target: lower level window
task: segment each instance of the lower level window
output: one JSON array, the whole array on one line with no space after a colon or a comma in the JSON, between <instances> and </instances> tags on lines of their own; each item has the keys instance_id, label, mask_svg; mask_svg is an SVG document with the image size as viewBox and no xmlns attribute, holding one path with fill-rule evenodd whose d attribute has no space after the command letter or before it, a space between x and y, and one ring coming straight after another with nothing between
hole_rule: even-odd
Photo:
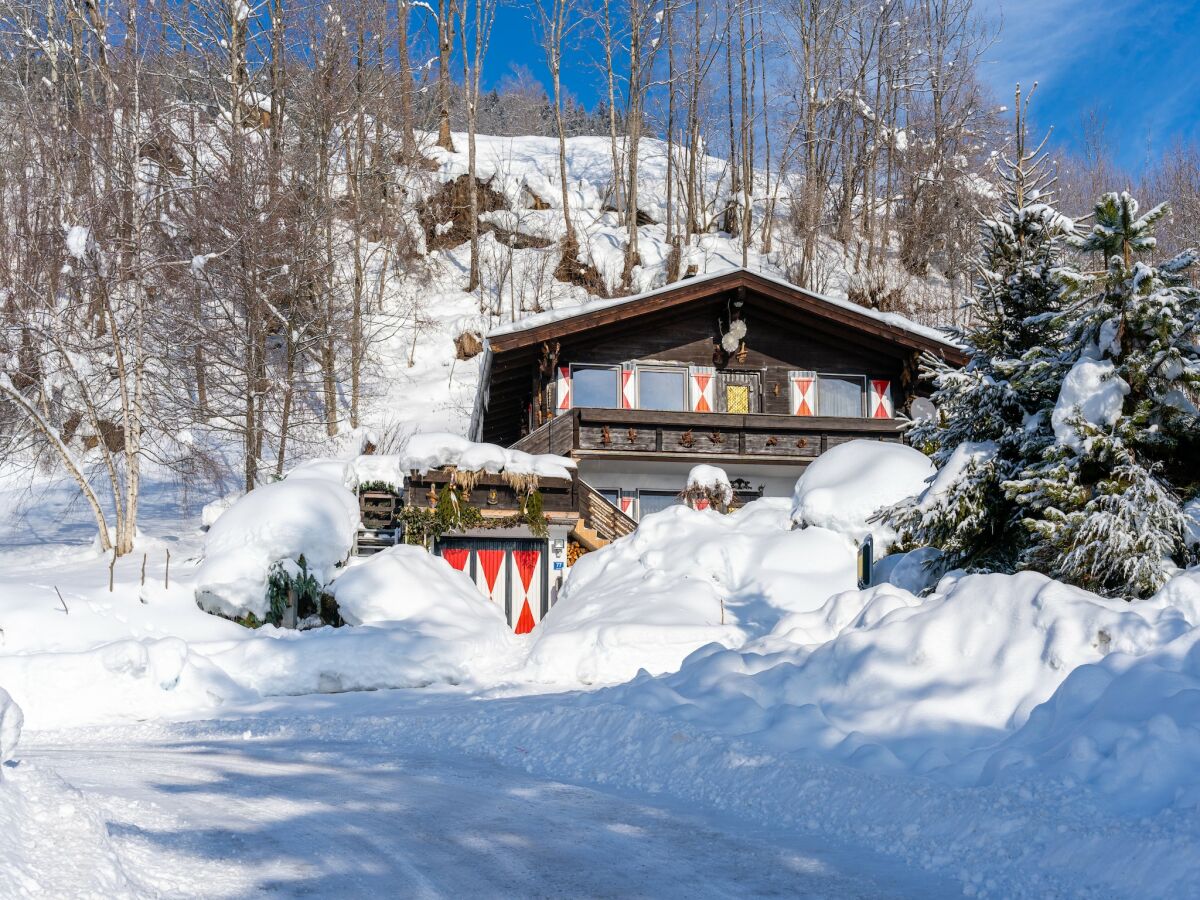
<instances>
[{"instance_id":1,"label":"lower level window","mask_svg":"<svg viewBox=\"0 0 1200 900\"><path fill-rule=\"evenodd\" d=\"M648 515L668 508L678 503L679 499L677 492L640 490L638 493L639 519L643 519Z\"/></svg>"},{"instance_id":2,"label":"lower level window","mask_svg":"<svg viewBox=\"0 0 1200 900\"><path fill-rule=\"evenodd\" d=\"M839 417L860 417L864 416L865 380L864 376L829 374L821 373L817 379L818 399L817 407L820 416Z\"/></svg>"}]
</instances>

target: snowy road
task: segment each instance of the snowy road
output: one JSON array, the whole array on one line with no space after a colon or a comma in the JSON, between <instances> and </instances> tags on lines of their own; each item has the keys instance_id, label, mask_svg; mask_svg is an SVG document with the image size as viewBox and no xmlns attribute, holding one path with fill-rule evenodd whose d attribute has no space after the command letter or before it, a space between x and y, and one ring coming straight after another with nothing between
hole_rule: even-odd
<instances>
[{"instance_id":1,"label":"snowy road","mask_svg":"<svg viewBox=\"0 0 1200 900\"><path fill-rule=\"evenodd\" d=\"M139 894L172 897L682 897L934 897L960 894L953 885L901 867L860 848L834 847L808 835L762 828L668 800L610 793L558 782L457 752L381 746L377 740L345 740L345 721L331 723L338 738L271 736L269 719L253 718L208 730L204 723L107 728L41 743L32 735L21 756L40 769L53 769L98 808L125 876Z\"/></svg>"}]
</instances>

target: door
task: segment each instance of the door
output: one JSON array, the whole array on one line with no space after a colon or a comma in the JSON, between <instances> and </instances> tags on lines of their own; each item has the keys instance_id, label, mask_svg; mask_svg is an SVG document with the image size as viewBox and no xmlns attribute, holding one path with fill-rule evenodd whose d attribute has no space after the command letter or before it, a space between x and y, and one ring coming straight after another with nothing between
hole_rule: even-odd
<instances>
[{"instance_id":1,"label":"door","mask_svg":"<svg viewBox=\"0 0 1200 900\"><path fill-rule=\"evenodd\" d=\"M452 537L438 541L435 550L446 562L468 575L482 595L503 610L510 627L518 634L526 634L532 631L549 610L547 541L535 539L503 539Z\"/></svg>"},{"instance_id":2,"label":"door","mask_svg":"<svg viewBox=\"0 0 1200 900\"><path fill-rule=\"evenodd\" d=\"M717 384L717 408L719 412L747 414L760 412L760 394L761 372L727 371L718 373Z\"/></svg>"}]
</instances>

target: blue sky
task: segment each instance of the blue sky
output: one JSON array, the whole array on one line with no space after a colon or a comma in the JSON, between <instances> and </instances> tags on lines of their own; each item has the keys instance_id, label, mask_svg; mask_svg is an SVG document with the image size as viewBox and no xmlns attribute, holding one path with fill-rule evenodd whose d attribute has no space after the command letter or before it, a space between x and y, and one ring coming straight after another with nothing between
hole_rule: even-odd
<instances>
[{"instance_id":1,"label":"blue sky","mask_svg":"<svg viewBox=\"0 0 1200 900\"><path fill-rule=\"evenodd\" d=\"M1122 167L1135 172L1177 138L1200 142L1200 0L977 0L1001 31L983 63L982 74L1001 104L1011 105L1014 84L1040 82L1033 108L1035 127L1040 131L1053 124L1055 142L1073 149L1080 145L1083 115L1094 109L1106 119L1112 155ZM488 67L493 85L515 64L527 65L536 77L546 79L527 13L521 8L502 7L495 26ZM595 103L600 75L584 60L568 73L568 87L587 104Z\"/></svg>"},{"instance_id":2,"label":"blue sky","mask_svg":"<svg viewBox=\"0 0 1200 900\"><path fill-rule=\"evenodd\" d=\"M998 40L988 52L983 74L1002 102L1011 103L1013 84L1040 82L1033 106L1034 119L1040 129L1054 125L1054 140L1076 148L1082 136L1081 117L1093 107L1106 119L1112 154L1123 167L1136 172L1151 157L1178 138L1200 142L1200 0L1009 0L994 5L995 14L1003 24Z\"/></svg>"}]
</instances>

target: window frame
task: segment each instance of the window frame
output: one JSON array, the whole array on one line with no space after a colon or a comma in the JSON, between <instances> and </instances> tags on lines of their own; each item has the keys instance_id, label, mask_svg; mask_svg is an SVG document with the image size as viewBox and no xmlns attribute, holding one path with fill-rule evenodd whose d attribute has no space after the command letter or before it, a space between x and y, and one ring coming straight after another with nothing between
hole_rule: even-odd
<instances>
[{"instance_id":1,"label":"window frame","mask_svg":"<svg viewBox=\"0 0 1200 900\"><path fill-rule=\"evenodd\" d=\"M860 407L858 415L854 417L840 416L828 416L832 418L868 418L869 390L869 380L868 375L850 372L826 372L816 371L816 375L817 405L817 417L826 416L821 399L821 381L826 378L847 380L856 379L861 383L860 400Z\"/></svg>"},{"instance_id":2,"label":"window frame","mask_svg":"<svg viewBox=\"0 0 1200 900\"><path fill-rule=\"evenodd\" d=\"M636 408L665 412L687 412L691 410L691 400L690 367L686 365L656 364L635 364L636 370ZM659 407L647 407L642 403L643 373L661 373L682 376L682 405L676 409L663 409Z\"/></svg>"},{"instance_id":3,"label":"window frame","mask_svg":"<svg viewBox=\"0 0 1200 900\"><path fill-rule=\"evenodd\" d=\"M618 409L622 408L621 397L621 379L620 374L623 368L619 365L609 364L571 363L569 367L571 375L571 390L572 408L593 408ZM613 395L608 406L598 407L576 402L577 395L576 384L576 372L582 370L600 370L612 372L614 376L614 388Z\"/></svg>"}]
</instances>

